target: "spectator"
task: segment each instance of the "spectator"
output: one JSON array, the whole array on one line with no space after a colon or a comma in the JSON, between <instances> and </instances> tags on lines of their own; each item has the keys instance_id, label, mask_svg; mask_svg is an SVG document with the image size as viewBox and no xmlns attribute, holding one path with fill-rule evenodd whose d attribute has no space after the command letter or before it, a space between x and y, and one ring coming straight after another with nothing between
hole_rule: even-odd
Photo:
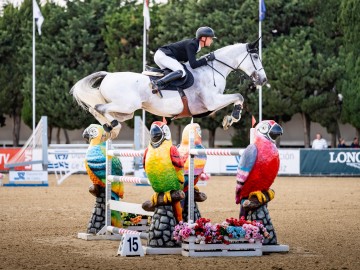
<instances>
[{"instance_id":1,"label":"spectator","mask_svg":"<svg viewBox=\"0 0 360 270\"><path fill-rule=\"evenodd\" d=\"M354 137L353 141L350 147L353 148L360 148L359 143L358 137Z\"/></svg>"},{"instance_id":2,"label":"spectator","mask_svg":"<svg viewBox=\"0 0 360 270\"><path fill-rule=\"evenodd\" d=\"M326 140L322 138L322 136L319 132L318 134L317 132L316 137L313 141L312 145L312 149L320 150L325 149L329 148L328 147Z\"/></svg>"},{"instance_id":3,"label":"spectator","mask_svg":"<svg viewBox=\"0 0 360 270\"><path fill-rule=\"evenodd\" d=\"M338 148L347 148L348 146L346 144L345 140L343 138L339 138L339 141Z\"/></svg>"}]
</instances>

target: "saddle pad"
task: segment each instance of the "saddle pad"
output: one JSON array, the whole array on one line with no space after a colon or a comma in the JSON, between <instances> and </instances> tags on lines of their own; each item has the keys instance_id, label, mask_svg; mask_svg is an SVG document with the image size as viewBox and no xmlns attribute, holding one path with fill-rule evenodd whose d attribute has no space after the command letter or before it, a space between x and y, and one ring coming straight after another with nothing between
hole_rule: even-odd
<instances>
[{"instance_id":1,"label":"saddle pad","mask_svg":"<svg viewBox=\"0 0 360 270\"><path fill-rule=\"evenodd\" d=\"M185 89L186 89L192 86L194 82L194 78L192 73L189 71L185 65L183 65L184 68L186 72L186 76L177 80L170 82L170 84L166 85L164 89L161 91L168 90L177 90L178 88ZM147 76L149 76L151 80L155 81L162 78L162 77L150 75ZM173 72L169 69L164 69L166 70L162 70L162 71L164 75L165 76L171 72ZM154 68L153 70L150 70L150 72L154 72Z\"/></svg>"}]
</instances>

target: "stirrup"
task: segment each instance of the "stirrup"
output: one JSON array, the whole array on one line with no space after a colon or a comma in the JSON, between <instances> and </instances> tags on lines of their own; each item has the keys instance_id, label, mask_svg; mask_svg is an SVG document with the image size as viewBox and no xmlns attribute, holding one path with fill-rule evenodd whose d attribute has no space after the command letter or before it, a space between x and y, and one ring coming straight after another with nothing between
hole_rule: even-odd
<instances>
[{"instance_id":1,"label":"stirrup","mask_svg":"<svg viewBox=\"0 0 360 270\"><path fill-rule=\"evenodd\" d=\"M151 89L153 94L159 94L157 95L161 98L163 98L163 96L159 88L159 86L157 86L152 80L149 85Z\"/></svg>"}]
</instances>

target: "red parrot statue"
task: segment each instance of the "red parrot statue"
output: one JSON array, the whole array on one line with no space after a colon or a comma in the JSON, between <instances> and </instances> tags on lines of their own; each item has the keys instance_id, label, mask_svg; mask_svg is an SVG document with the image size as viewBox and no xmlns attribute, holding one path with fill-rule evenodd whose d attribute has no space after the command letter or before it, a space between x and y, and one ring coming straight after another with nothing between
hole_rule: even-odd
<instances>
[{"instance_id":1,"label":"red parrot statue","mask_svg":"<svg viewBox=\"0 0 360 270\"><path fill-rule=\"evenodd\" d=\"M261 191L268 191L276 177L279 169L280 162L278 150L275 143L276 138L283 133L282 127L272 120L264 120L255 127L254 142L247 147L241 156L238 166L237 174L236 178L237 182L236 191L236 203L239 204L243 198L247 198L255 195L261 203L264 199L264 195Z\"/></svg>"},{"instance_id":2,"label":"red parrot statue","mask_svg":"<svg viewBox=\"0 0 360 270\"><path fill-rule=\"evenodd\" d=\"M282 127L273 120L266 120L260 122L256 127L253 142L244 151L240 159L236 178L237 182L235 199L237 204L241 203L240 212L240 217L244 216L248 220L255 220L261 222L266 228L268 233L267 237L263 242L264 245L277 245L277 239L276 234L266 204L274 198L274 191L270 188L274 181L278 173L280 162L279 153L274 140L284 133Z\"/></svg>"}]
</instances>

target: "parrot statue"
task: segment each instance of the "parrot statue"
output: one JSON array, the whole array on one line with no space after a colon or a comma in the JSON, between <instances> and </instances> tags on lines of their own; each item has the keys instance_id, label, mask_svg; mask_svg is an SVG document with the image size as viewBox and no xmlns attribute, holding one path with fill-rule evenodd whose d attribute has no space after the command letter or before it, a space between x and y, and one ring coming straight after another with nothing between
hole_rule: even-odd
<instances>
[{"instance_id":1,"label":"parrot statue","mask_svg":"<svg viewBox=\"0 0 360 270\"><path fill-rule=\"evenodd\" d=\"M194 149L205 149L202 144L201 129L199 124L195 123L191 123L186 126L183 131L180 145L178 146L178 150L180 154L181 159L183 160L184 166L185 183L184 184L184 192L186 192L188 188L188 178L189 158L188 160L189 154L189 131L192 130L194 131ZM195 177L194 182L195 186L198 181L202 173L203 173L207 158L206 155L196 155L194 158L194 173ZM198 192L199 189L196 186L195 188Z\"/></svg>"},{"instance_id":2,"label":"parrot statue","mask_svg":"<svg viewBox=\"0 0 360 270\"><path fill-rule=\"evenodd\" d=\"M263 120L255 127L254 142L247 147L241 156L238 166L236 180L237 180L236 193L236 203L239 204L243 198L247 198L252 196L256 196L260 203L264 201L264 195L261 191L268 191L278 173L280 162L278 150L275 143L276 138L282 135L283 131L281 126L272 120ZM270 197L273 197L272 191L270 189Z\"/></svg>"},{"instance_id":3,"label":"parrot statue","mask_svg":"<svg viewBox=\"0 0 360 270\"><path fill-rule=\"evenodd\" d=\"M263 242L264 245L277 244L276 234L273 226L270 217L266 204L274 198L274 191L270 188L274 181L278 173L280 163L279 154L275 140L284 133L281 126L272 120L264 120L257 124L255 129L253 142L245 149L240 158L238 166L236 178L237 182L235 196L236 205L240 203L240 217L244 216L247 220L255 220L261 222L266 227L268 234L267 238Z\"/></svg>"},{"instance_id":4,"label":"parrot statue","mask_svg":"<svg viewBox=\"0 0 360 270\"><path fill-rule=\"evenodd\" d=\"M184 127L181 139L181 144L177 147L184 164L184 179L185 177L184 188L185 198L181 202L183 210L183 219L186 220L188 219L188 192L189 160L189 131L193 129L194 135L194 149L205 149L202 144L201 129L199 124L195 123L191 123ZM206 200L206 194L201 192L196 185L199 179L207 175L204 173L204 169L207 159L206 155L195 155L194 158L194 199L195 203L194 208L194 219L196 220L202 217L196 202L201 202Z\"/></svg>"},{"instance_id":5,"label":"parrot statue","mask_svg":"<svg viewBox=\"0 0 360 270\"><path fill-rule=\"evenodd\" d=\"M159 192L164 194L164 202L167 203L172 204L174 213L178 222L182 221L182 209L180 203L180 201L172 202L171 191L176 191L181 190L182 192L184 181L183 166L183 162L175 145L172 145L171 134L169 127L167 126L165 122L157 121L152 124L150 130L150 143L145 151L143 159L144 169L149 180L150 184L155 192L151 199L152 205L157 205Z\"/></svg>"},{"instance_id":6,"label":"parrot statue","mask_svg":"<svg viewBox=\"0 0 360 270\"><path fill-rule=\"evenodd\" d=\"M97 197L99 197L101 193L105 193L104 192L106 181L106 141L108 138L108 133L106 133L102 126L97 124L92 124L83 131L83 137L89 142L89 146L86 153L85 160L85 165L86 171L90 178L93 184L89 189L90 193ZM113 200L118 200L123 198L124 192L124 184L121 182L116 182L111 184L111 196ZM111 174L120 176L123 174L122 169L122 165L118 157L112 157L111 159L112 167L111 165L112 170ZM112 211L111 215L111 219L112 225L117 227L121 227L121 214L117 211Z\"/></svg>"}]
</instances>

